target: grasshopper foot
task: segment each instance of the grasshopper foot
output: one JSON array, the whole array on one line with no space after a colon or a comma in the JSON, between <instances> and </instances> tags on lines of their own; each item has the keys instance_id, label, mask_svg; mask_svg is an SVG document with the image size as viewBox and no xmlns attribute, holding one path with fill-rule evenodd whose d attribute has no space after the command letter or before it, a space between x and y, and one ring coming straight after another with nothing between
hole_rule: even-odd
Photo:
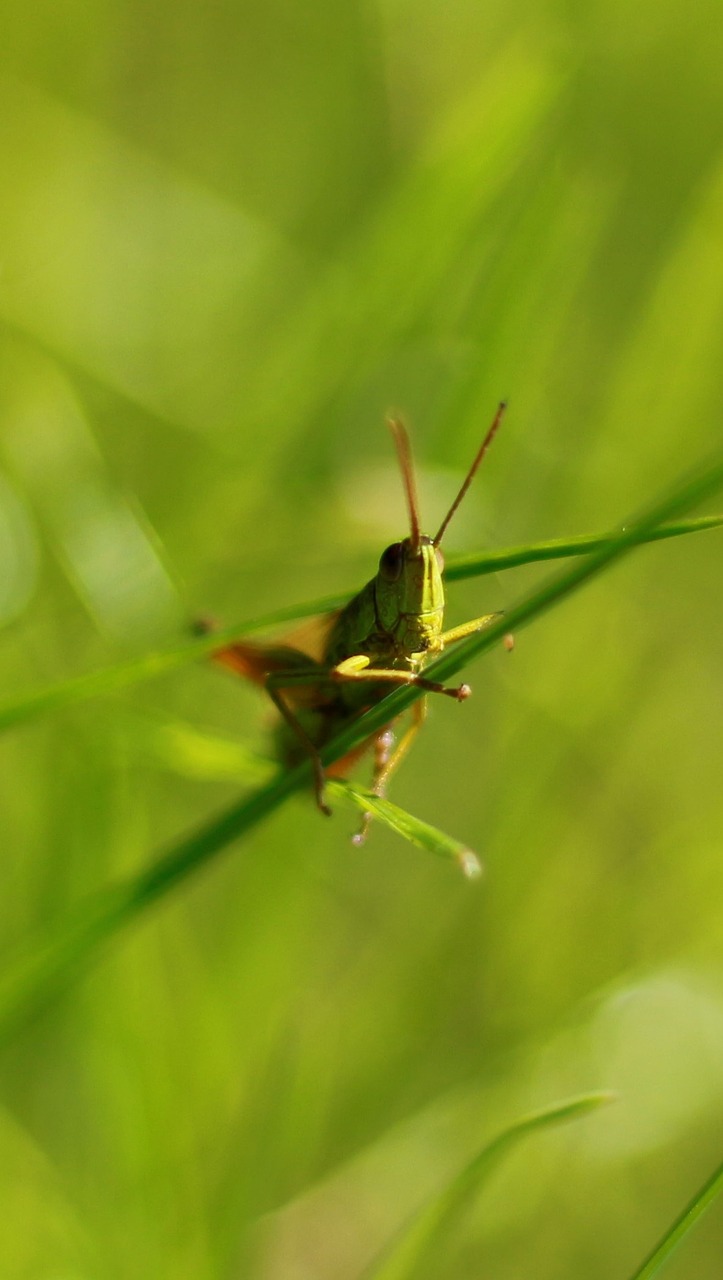
<instances>
[{"instance_id":1,"label":"grasshopper foot","mask_svg":"<svg viewBox=\"0 0 723 1280\"><path fill-rule=\"evenodd\" d=\"M460 702L465 700L471 695L471 689L469 685L465 684L453 687L447 686L426 679L422 676L417 676L413 678L413 683L429 692L439 693L452 698Z\"/></svg>"},{"instance_id":2,"label":"grasshopper foot","mask_svg":"<svg viewBox=\"0 0 723 1280\"><path fill-rule=\"evenodd\" d=\"M361 847L366 841L370 826L374 816L371 812L367 811L362 814L362 821L359 829L351 838L351 843L356 847Z\"/></svg>"},{"instance_id":3,"label":"grasshopper foot","mask_svg":"<svg viewBox=\"0 0 723 1280\"><path fill-rule=\"evenodd\" d=\"M385 782L388 775L388 768L394 745L394 734L388 727L376 737L374 743L374 776L373 793L379 797L383 796L385 788ZM362 819L359 831L350 838L353 846L358 847L364 844L374 816L372 812L366 810L362 815Z\"/></svg>"},{"instance_id":4,"label":"grasshopper foot","mask_svg":"<svg viewBox=\"0 0 723 1280\"><path fill-rule=\"evenodd\" d=\"M460 702L464 701L471 696L471 688L468 684L463 684L455 687L437 686L436 691L440 692Z\"/></svg>"},{"instance_id":5,"label":"grasshopper foot","mask_svg":"<svg viewBox=\"0 0 723 1280\"><path fill-rule=\"evenodd\" d=\"M317 790L316 795L316 799L317 807L324 816L328 817L332 817L332 809L325 800L323 790L320 794Z\"/></svg>"}]
</instances>

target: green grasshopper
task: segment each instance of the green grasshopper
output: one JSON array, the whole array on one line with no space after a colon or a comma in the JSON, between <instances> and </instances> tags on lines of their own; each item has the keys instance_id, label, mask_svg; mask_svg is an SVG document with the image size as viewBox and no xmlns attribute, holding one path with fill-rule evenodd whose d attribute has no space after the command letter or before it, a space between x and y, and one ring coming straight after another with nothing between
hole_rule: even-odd
<instances>
[{"instance_id":1,"label":"green grasshopper","mask_svg":"<svg viewBox=\"0 0 723 1280\"><path fill-rule=\"evenodd\" d=\"M396 446L409 513L410 535L384 549L376 575L340 610L325 616L315 644L300 633L295 644L272 646L238 641L215 652L213 659L265 688L281 716L277 743L279 756L289 767L308 755L314 766L316 804L324 815L331 812L325 798L325 776L340 777L371 747L374 753L372 791L381 798L392 774L403 760L426 717L427 693L438 693L463 702L471 692L467 683L451 688L425 678L422 672L427 661L446 647L490 625L500 614L487 614L446 631L443 627L445 599L440 543L502 421L506 405L502 402L456 497L434 538L421 533L414 469L408 436L401 421L389 421ZM325 770L319 752L341 727L381 700L391 688L412 683L426 692L412 707L412 721L395 748L390 724ZM354 843L364 841L373 815L365 813ZM505 647L512 648L510 636Z\"/></svg>"}]
</instances>

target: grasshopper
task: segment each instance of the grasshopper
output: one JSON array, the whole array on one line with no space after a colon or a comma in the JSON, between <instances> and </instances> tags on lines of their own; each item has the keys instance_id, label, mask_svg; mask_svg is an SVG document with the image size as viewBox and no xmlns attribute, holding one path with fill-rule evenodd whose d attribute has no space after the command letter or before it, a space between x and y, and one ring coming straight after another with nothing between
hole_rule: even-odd
<instances>
[{"instance_id":1,"label":"grasshopper","mask_svg":"<svg viewBox=\"0 0 723 1280\"><path fill-rule=\"evenodd\" d=\"M390 778L406 755L426 717L428 693L440 694L462 702L471 695L467 683L451 688L425 678L422 673L428 659L454 643L490 625L500 614L483 615L447 631L443 629L445 598L443 579L444 561L439 545L502 421L506 407L502 401L456 497L433 539L421 532L415 474L408 435L400 420L389 421L397 451L409 516L410 535L383 550L375 576L344 607L322 619L322 633L315 647L300 635L297 644L271 645L235 642L218 650L212 658L237 674L264 687L279 712L278 755L289 766L308 756L313 763L316 802L322 814L331 814L325 796L325 777L344 777L351 766L371 747L374 756L372 792L383 797ZM390 724L325 770L319 752L340 728L383 698L391 689L402 684L414 684L425 692L412 706L411 722L395 747ZM373 815L365 813L354 843L364 841ZM512 647L512 637L505 638L506 647Z\"/></svg>"}]
</instances>

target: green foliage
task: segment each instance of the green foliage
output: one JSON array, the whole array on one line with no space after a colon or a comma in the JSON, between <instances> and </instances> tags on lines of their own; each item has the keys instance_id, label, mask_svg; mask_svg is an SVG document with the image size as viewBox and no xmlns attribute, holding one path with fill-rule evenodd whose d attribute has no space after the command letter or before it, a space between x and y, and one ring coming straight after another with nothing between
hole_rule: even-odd
<instances>
[{"instance_id":1,"label":"green foliage","mask_svg":"<svg viewBox=\"0 0 723 1280\"><path fill-rule=\"evenodd\" d=\"M721 23L716 7L470 3L293 4L24 6L5 0L3 15L0 393L0 808L3 820L0 1274L9 1278L327 1280L371 1274L411 1248L419 1276L610 1280L629 1274L655 1238L663 1241L636 1276L653 1275L719 1187L717 1174L679 1221L678 1208L717 1162L723 1044L720 549L720 536L673 537L720 523L718 516L681 517L711 498L721 478ZM279 776L255 750L270 749L258 696L201 661L218 640L189 640L188 619L210 610L237 636L332 607L371 576L380 549L404 528L404 503L382 418L403 412L415 444L424 522L435 528L502 395L511 401L505 426L449 533L449 622L504 608L504 622L440 657L439 674L463 668L475 694L465 707L436 706L363 850L348 846L366 775L335 787L331 822L313 811L305 768ZM679 1280L718 1280L722 1238L717 1205L675 1257ZM620 1094L616 1105L563 1130L549 1101L604 1087ZM415 695L403 690L330 745L330 757ZM511 1156L490 1178L479 1135L501 1133ZM486 876L472 885L453 871L468 848L481 855ZM512 657L498 643L508 629L521 633ZM533 561L576 557L550 575ZM425 858L399 832L442 857Z\"/></svg>"},{"instance_id":2,"label":"green foliage","mask_svg":"<svg viewBox=\"0 0 723 1280\"><path fill-rule=\"evenodd\" d=\"M310 785L309 763L264 781L255 793L203 825L126 883L110 887L61 924L57 937L34 946L5 972L0 989L0 1039L11 1037L24 1022L71 981L106 940L236 839L250 831L303 784ZM587 558L529 595L497 621L431 663L425 670L446 680L457 674L472 657L493 647L511 627L524 626L621 557L652 538L672 514L678 514L723 487L723 459L681 485L615 537L591 540ZM415 845L455 862L471 880L482 870L476 854L459 841L390 803L350 784L331 781L329 791L374 814L376 819ZM195 654L195 648L156 655L89 679L83 684L74 680L26 699L25 710L38 714L117 685L119 675L123 681L154 677L165 662L171 664ZM339 732L323 750L323 759L330 764L358 746L412 704L422 690L403 686ZM231 757L239 773L254 771L256 760L237 750ZM23 719L23 705L17 702L8 718ZM676 528L675 533L694 531L695 524ZM224 752L222 774L226 772L229 752ZM720 517L710 519L707 527L721 523ZM519 562L525 553L520 548L515 554Z\"/></svg>"}]
</instances>

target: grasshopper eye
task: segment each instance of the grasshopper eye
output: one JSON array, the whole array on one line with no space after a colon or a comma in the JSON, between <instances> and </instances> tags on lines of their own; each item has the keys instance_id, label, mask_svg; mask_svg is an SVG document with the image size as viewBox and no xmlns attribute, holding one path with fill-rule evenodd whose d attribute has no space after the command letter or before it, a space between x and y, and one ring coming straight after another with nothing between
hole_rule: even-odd
<instances>
[{"instance_id":1,"label":"grasshopper eye","mask_svg":"<svg viewBox=\"0 0 723 1280\"><path fill-rule=\"evenodd\" d=\"M403 545L398 542L387 547L380 558L379 567L380 573L387 579L391 581L397 580L400 576L404 561Z\"/></svg>"},{"instance_id":2,"label":"grasshopper eye","mask_svg":"<svg viewBox=\"0 0 723 1280\"><path fill-rule=\"evenodd\" d=\"M440 573L444 573L445 563L443 554L439 548L435 548L435 556L438 568Z\"/></svg>"}]
</instances>

